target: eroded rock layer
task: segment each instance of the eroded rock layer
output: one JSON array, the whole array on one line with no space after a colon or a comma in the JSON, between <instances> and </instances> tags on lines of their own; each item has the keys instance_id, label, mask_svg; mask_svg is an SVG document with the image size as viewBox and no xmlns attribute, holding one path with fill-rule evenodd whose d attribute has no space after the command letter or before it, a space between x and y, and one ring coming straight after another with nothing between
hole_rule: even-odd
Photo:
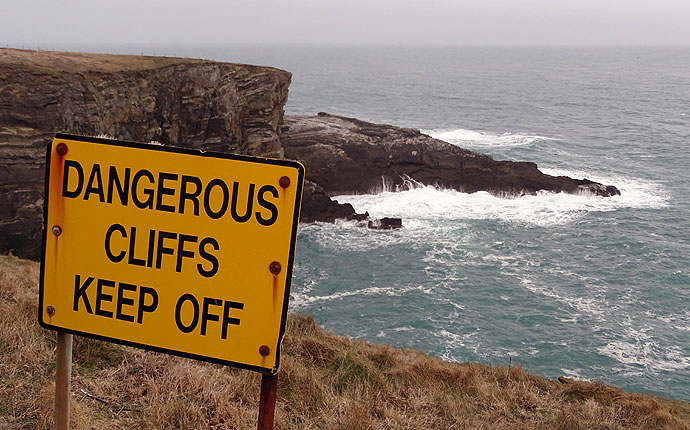
<instances>
[{"instance_id":1,"label":"eroded rock layer","mask_svg":"<svg viewBox=\"0 0 690 430\"><path fill-rule=\"evenodd\" d=\"M21 257L35 258L39 256L45 156L45 147L57 131L90 136L104 134L119 139L145 142L156 141L168 145L272 157L283 157L280 141L281 127L291 76L289 72L271 68L196 60L155 57L65 53L0 49L0 252L12 252Z\"/></svg>"}]
</instances>

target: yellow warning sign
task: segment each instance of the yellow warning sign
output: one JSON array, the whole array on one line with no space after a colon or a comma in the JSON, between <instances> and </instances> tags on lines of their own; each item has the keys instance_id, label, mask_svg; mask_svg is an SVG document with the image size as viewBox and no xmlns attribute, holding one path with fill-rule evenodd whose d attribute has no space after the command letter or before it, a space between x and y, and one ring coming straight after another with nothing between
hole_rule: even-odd
<instances>
[{"instance_id":1,"label":"yellow warning sign","mask_svg":"<svg viewBox=\"0 0 690 430\"><path fill-rule=\"evenodd\" d=\"M41 274L39 322L44 327L273 374L278 371L280 343L285 327L304 171L298 162L202 152L191 150L58 134L48 147Z\"/></svg>"}]
</instances>

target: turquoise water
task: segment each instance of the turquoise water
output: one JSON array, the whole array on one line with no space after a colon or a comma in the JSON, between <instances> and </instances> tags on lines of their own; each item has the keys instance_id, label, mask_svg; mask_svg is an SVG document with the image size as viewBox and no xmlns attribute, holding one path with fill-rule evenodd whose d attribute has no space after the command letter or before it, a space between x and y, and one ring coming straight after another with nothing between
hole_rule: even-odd
<instances>
[{"instance_id":1,"label":"turquoise water","mask_svg":"<svg viewBox=\"0 0 690 430\"><path fill-rule=\"evenodd\" d=\"M311 314L327 329L346 336L417 349L458 362L475 361L495 365L520 364L527 370L551 377L562 375L586 380L597 379L631 390L690 400L690 199L690 48L530 48L205 46L124 46L80 47L93 50L192 56L276 66L294 72L287 113L314 113L321 111L416 128L458 145L503 159L534 161L547 173L584 177L620 187L621 196L609 198L544 193L517 198L497 198L484 193L467 194L411 183L406 191L337 197L375 216L401 216L406 227L394 232L369 231L349 223L301 225L299 236L290 310Z\"/></svg>"},{"instance_id":2,"label":"turquoise water","mask_svg":"<svg viewBox=\"0 0 690 430\"><path fill-rule=\"evenodd\" d=\"M481 193L471 195L416 186L405 192L337 197L375 216L402 216L406 227L396 232L370 232L348 224L302 226L299 240L291 309L312 314L328 329L356 338L416 348L452 360L507 365L509 360L542 375L602 380L638 392L649 392L690 400L690 226L688 190L690 183L690 50L636 49L400 49L360 49L325 55L316 70L301 78L296 68L289 110L296 112L321 110L423 129L435 137L503 159L535 161L547 173L584 177L620 187L622 196L611 198L545 194L503 200Z\"/></svg>"}]
</instances>

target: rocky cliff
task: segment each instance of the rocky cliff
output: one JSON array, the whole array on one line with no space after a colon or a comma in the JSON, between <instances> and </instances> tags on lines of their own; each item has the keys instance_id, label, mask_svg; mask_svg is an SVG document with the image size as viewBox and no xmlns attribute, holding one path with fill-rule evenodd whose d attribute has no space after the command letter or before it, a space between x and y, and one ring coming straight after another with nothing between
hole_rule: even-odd
<instances>
[{"instance_id":1,"label":"rocky cliff","mask_svg":"<svg viewBox=\"0 0 690 430\"><path fill-rule=\"evenodd\" d=\"M358 215L352 205L335 202L329 196L340 193L367 192L380 188L383 182L394 189L408 177L425 184L435 184L468 192L484 190L497 194L522 194L545 190L570 193L587 192L603 196L619 194L618 189L589 181L544 175L533 162L496 161L489 156L466 150L423 134L417 130L377 124L327 114L283 117L291 74L285 71L264 67L174 58L49 52L0 49L0 252L12 252L21 257L38 258L42 215L45 146L57 132L87 135L103 134L124 140L149 142L214 151L296 159L305 163L307 178L302 203L301 221L333 221L339 217L364 221L368 214ZM394 220L392 227L400 227L399 220Z\"/></svg>"},{"instance_id":2,"label":"rocky cliff","mask_svg":"<svg viewBox=\"0 0 690 430\"><path fill-rule=\"evenodd\" d=\"M422 133L418 130L371 123L355 119L321 113L316 116L286 116L282 141L286 157L303 161L307 178L321 186L328 194L365 193L380 189L383 184L394 189L408 177L425 184L433 184L466 192L487 191L498 195L505 194L517 195L535 193L540 190L573 193L585 192L607 197L621 193L615 187L599 184L586 179L576 179L546 175L539 171L536 164L528 162L498 161L487 155L476 153L433 138Z\"/></svg>"},{"instance_id":3,"label":"rocky cliff","mask_svg":"<svg viewBox=\"0 0 690 430\"><path fill-rule=\"evenodd\" d=\"M284 156L279 139L291 73L273 68L195 60L153 57L65 53L0 49L0 252L12 252L21 257L37 258L39 254L45 155L45 146L56 132L86 135L106 134L119 139L148 142L158 141L164 144L218 151L277 157Z\"/></svg>"}]
</instances>

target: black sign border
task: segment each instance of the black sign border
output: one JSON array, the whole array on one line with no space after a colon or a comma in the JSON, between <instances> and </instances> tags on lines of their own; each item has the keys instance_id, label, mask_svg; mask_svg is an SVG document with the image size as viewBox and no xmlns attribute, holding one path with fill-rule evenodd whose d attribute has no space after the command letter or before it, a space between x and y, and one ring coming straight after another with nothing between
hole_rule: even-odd
<instances>
[{"instance_id":1,"label":"black sign border","mask_svg":"<svg viewBox=\"0 0 690 430\"><path fill-rule=\"evenodd\" d=\"M280 352L286 325L294 261L295 249L301 204L304 176L304 166L297 161L266 158L193 149L149 144L60 133L56 133L55 137L47 144L46 155L42 231L38 315L38 321L40 326L46 329L61 331L90 338L172 355L254 371L268 375L274 375L278 373L280 362ZM52 151L53 143L58 139L76 141L160 152L176 153L196 156L216 158L296 168L298 172L297 191L293 219L282 312L276 354L275 366L269 369L264 367L251 365L143 344L75 330L62 328L46 323L43 319L43 301L47 231L49 182Z\"/></svg>"}]
</instances>

